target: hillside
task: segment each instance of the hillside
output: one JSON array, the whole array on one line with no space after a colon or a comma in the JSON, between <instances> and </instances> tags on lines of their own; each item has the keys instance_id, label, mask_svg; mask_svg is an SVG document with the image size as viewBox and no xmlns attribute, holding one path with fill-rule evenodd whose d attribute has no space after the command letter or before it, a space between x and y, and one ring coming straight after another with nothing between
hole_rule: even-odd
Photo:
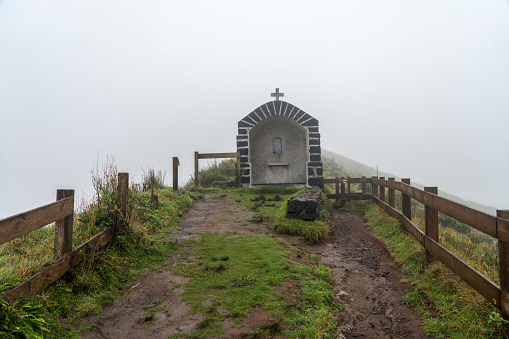
<instances>
[{"instance_id":1,"label":"hillside","mask_svg":"<svg viewBox=\"0 0 509 339\"><path fill-rule=\"evenodd\" d=\"M330 151L322 149L322 154L324 165L327 161L331 161L339 165L340 168L349 176L365 176L367 177L376 176L376 168L370 167L357 161L350 159L346 157ZM496 207L487 206L474 202L465 200L461 198L443 191L439 190L439 195L448 199L475 209L492 215L496 215ZM383 172L379 171L379 177L395 177L398 181L402 178L391 173ZM423 189L424 185L412 181L412 186Z\"/></svg>"}]
</instances>

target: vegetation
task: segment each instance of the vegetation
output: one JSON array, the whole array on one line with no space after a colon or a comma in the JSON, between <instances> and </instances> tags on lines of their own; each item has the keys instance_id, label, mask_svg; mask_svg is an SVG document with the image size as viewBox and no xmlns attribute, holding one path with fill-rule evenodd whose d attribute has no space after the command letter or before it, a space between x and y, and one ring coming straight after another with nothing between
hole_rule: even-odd
<instances>
[{"instance_id":1,"label":"vegetation","mask_svg":"<svg viewBox=\"0 0 509 339\"><path fill-rule=\"evenodd\" d=\"M227 159L219 162L215 161L208 166L204 168L199 171L199 182L201 187L212 187L214 183L221 182L225 182L236 183L236 161L233 159ZM185 185L185 189L189 190L189 189L193 188L195 181L194 176L192 176Z\"/></svg>"},{"instance_id":2,"label":"vegetation","mask_svg":"<svg viewBox=\"0 0 509 339\"><path fill-rule=\"evenodd\" d=\"M201 236L199 241L193 244L190 255L200 258L195 262L178 264L172 268L175 273L189 277L190 281L182 295L182 299L191 306L193 312L199 312L207 315L194 332L176 335L172 338L211 338L225 333L220 323L226 319L232 319L235 324L240 323L252 311L266 312L273 319L251 332L244 333L246 337L254 338L267 333L277 333L296 338L323 338L332 337L336 326L335 316L338 310L333 298L331 273L328 268L306 257L304 253L268 235L250 236L229 233L221 234L206 233Z\"/></svg>"},{"instance_id":3,"label":"vegetation","mask_svg":"<svg viewBox=\"0 0 509 339\"><path fill-rule=\"evenodd\" d=\"M170 264L171 253L185 252L187 258L198 258L172 266L174 272L190 278L182 295L193 311L206 314L205 320L200 323L196 331L180 336L205 338L222 333L221 321L228 318L239 324L253 310L265 312L275 320L262 325L253 331L244 333L246 337L255 338L265 334L281 334L291 337L306 337L325 338L332 337L337 325L335 320L339 307L333 300L331 271L297 249L266 234L255 236L243 236L235 234L203 234L198 240L176 241L166 234L177 226L179 217L193 201L208 193L227 194L228 198L246 207L249 212L254 212L253 221L269 225L276 221L281 224L285 223L283 214L285 202L297 189L266 188L258 189L222 189L189 187L193 192L177 194L170 189L161 186L154 171L149 169L148 176L139 184L132 184L129 199L129 227L102 248L86 254L80 264L51 286L35 297L19 299L11 304L0 298L0 336L8 338L70 338L78 335L71 325L84 316L100 312L103 306L113 303L122 289L126 288L138 274ZM0 259L3 264L0 273L0 296L34 272L53 263L52 256L53 227L49 226L0 247ZM118 213L116 203L116 167L112 161L100 172L96 169L92 175L97 195L75 218L73 248L114 223ZM160 301L154 301L152 306L146 308L148 316L140 320L147 324L155 320L154 313L161 311ZM159 206L154 206L151 201L145 182L150 183L159 197ZM319 236L298 231L311 242L318 241ZM313 223L291 220L294 227ZM229 173L218 165L211 168L220 173ZM43 259L33 262L28 259L35 254ZM326 213L319 225L326 225ZM292 286L291 293L284 293L287 286ZM218 180L212 174L210 182ZM208 177L205 170L202 177Z\"/></svg>"},{"instance_id":4,"label":"vegetation","mask_svg":"<svg viewBox=\"0 0 509 339\"><path fill-rule=\"evenodd\" d=\"M150 202L150 193L140 191L137 185L132 185L130 192L130 226L99 250L85 255L80 265L71 270L58 281L35 297L18 299L15 303L9 303L2 298L4 293L43 267L53 263L52 254L54 231L52 226L45 227L1 246L0 253L0 338L62 338L73 337L76 333L70 323L83 316L101 310L102 306L111 303L121 290L138 274L164 265L168 260L168 254L178 250L178 245L173 239L165 237L166 233L177 226L179 216L191 205L192 201L189 195L175 193L169 188L156 189L155 193L159 195L159 205L156 209ZM104 167L101 173L96 168L92 176L97 195L77 217L74 223L73 248L87 240L102 230L116 223L117 211L116 187L117 173L115 163L112 159Z\"/></svg>"},{"instance_id":5,"label":"vegetation","mask_svg":"<svg viewBox=\"0 0 509 339\"><path fill-rule=\"evenodd\" d=\"M349 202L343 209L363 212L369 225L375 229L377 237L384 242L396 260L400 264L405 277L402 281L408 283L412 289L405 298L405 302L419 312L423 318L426 331L437 338L496 338L501 337L500 325L502 320L499 314L485 299L437 260L427 265L424 250L416 240L408 233L404 231L402 225L372 203L367 201Z\"/></svg>"},{"instance_id":6,"label":"vegetation","mask_svg":"<svg viewBox=\"0 0 509 339\"><path fill-rule=\"evenodd\" d=\"M439 338L478 338L489 338L501 336L500 326L503 320L499 313L490 303L438 261L426 265L425 251L414 238L403 230L403 226L396 220L378 208L376 204L366 201L351 202L346 205L343 209L363 212L367 221L376 231L378 236L386 245L402 268L407 277L403 280L411 285L412 289L404 301L422 314L427 332ZM444 246L494 282L499 284L498 253L495 240L489 236L444 214L439 213L439 241ZM348 172L351 168L343 163L339 166L333 159L323 158L324 163L325 177L336 177L347 176L358 177L361 175ZM412 199L412 222L424 231L424 205ZM396 208L401 210L401 192L396 192ZM359 185L352 185L353 191L359 191ZM357 168L363 167L356 163Z\"/></svg>"}]
</instances>

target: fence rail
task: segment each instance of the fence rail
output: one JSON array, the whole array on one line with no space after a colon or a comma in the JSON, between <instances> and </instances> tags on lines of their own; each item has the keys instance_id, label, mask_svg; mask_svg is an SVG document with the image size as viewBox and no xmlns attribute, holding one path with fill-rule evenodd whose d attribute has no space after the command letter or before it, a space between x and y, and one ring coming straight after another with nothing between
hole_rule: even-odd
<instances>
[{"instance_id":1,"label":"fence rail","mask_svg":"<svg viewBox=\"0 0 509 339\"><path fill-rule=\"evenodd\" d=\"M82 253L96 248L103 245L116 236L116 234L127 226L127 210L129 173L118 173L118 199L119 215L117 224L99 233L73 250L72 245L74 205L74 190L57 190L57 201L26 212L22 213L0 220L0 245L15 239L55 222L54 250L55 262L52 266L47 267L33 275L4 295L5 299L12 302L18 298L36 295L61 277L71 268L76 266L80 261Z\"/></svg>"},{"instance_id":2,"label":"fence rail","mask_svg":"<svg viewBox=\"0 0 509 339\"><path fill-rule=\"evenodd\" d=\"M199 187L199 159L210 159L233 158L237 159L236 167L237 187L239 188L241 184L240 179L240 152L218 153L203 153L195 152L195 185Z\"/></svg>"},{"instance_id":3,"label":"fence rail","mask_svg":"<svg viewBox=\"0 0 509 339\"><path fill-rule=\"evenodd\" d=\"M431 261L431 256L440 261L491 303L494 299L497 308L502 311L504 317L509 320L509 211L497 210L497 216L493 216L439 196L437 187L426 187L422 190L410 185L410 179L401 179L400 183L393 178L361 178L334 178L324 179L324 184L335 184L335 194L327 194L328 198L345 201L352 200L372 200L391 216L399 220L404 227L426 250L427 258ZM445 214L486 234L498 239L499 257L500 287L444 247L439 243L438 212ZM411 198L421 202L425 207L425 228L424 232L411 221ZM350 187L351 183L363 183L363 193L350 193ZM397 210L395 206L395 191L401 191L402 211ZM364 184L371 183L371 192L367 193ZM341 193L338 192L341 184Z\"/></svg>"}]
</instances>

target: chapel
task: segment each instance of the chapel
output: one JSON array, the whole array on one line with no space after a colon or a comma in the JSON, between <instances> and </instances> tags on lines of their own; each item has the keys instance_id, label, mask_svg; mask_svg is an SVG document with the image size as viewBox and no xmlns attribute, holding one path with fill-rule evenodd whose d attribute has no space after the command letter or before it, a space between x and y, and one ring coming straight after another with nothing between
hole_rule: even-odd
<instances>
[{"instance_id":1,"label":"chapel","mask_svg":"<svg viewBox=\"0 0 509 339\"><path fill-rule=\"evenodd\" d=\"M254 187L268 185L282 186L291 185L300 185L315 186L323 188L323 166L321 159L320 137L318 120L297 107L278 98L284 96L277 87L275 92L270 95L276 99L264 104L255 109L238 122L237 150L240 154L241 182L243 187Z\"/></svg>"}]
</instances>

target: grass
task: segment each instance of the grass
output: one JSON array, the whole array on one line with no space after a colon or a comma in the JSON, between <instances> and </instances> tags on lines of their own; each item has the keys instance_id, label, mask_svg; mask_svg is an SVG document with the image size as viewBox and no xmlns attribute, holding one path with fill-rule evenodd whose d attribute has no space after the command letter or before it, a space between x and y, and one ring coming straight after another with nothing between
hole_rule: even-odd
<instances>
[{"instance_id":1,"label":"grass","mask_svg":"<svg viewBox=\"0 0 509 339\"><path fill-rule=\"evenodd\" d=\"M236 163L235 159L227 159L219 162L215 161L201 170L199 172L199 183L201 187L212 187L215 182L236 182ZM190 190L194 184L194 177L191 177L185 186L185 190Z\"/></svg>"},{"instance_id":2,"label":"grass","mask_svg":"<svg viewBox=\"0 0 509 339\"><path fill-rule=\"evenodd\" d=\"M150 193L142 190L142 184L132 186L129 204L129 227L102 248L86 254L81 263L35 297L23 298L11 304L0 298L0 336L7 338L43 337L50 338L74 338L79 336L71 325L83 317L100 312L104 306L112 304L124 289L141 273L156 269L168 264L172 253L186 250L198 259L180 263L172 268L174 272L190 278L181 297L192 307L193 312L201 312L206 315L195 332L179 335L186 337L200 337L205 338L223 333L221 320L228 318L239 324L253 310L264 312L278 320L269 322L244 336L253 337L278 333L291 337L329 338L333 336L337 325L335 319L339 310L332 295L331 270L292 247L266 234L258 236L243 236L236 234L203 234L198 241L187 241L185 248L166 234L177 226L180 215L196 200L211 192L227 194L228 198L255 213L255 221L269 225L276 223L282 225L288 222L294 234L299 234L310 242L319 241L327 229L319 229L316 235L309 229L327 224L327 214L322 215L322 221L312 222L286 219L283 214L286 200L298 190L279 188L241 189L225 190L221 189L188 187L199 192L178 194L162 186L154 185L154 193L159 196L159 204L156 208L150 201ZM0 295L42 267L52 264L53 228L49 226L0 247ZM116 222L116 166L112 162L101 171L97 169L92 173L97 195L75 218L73 248ZM143 325L155 321L158 311L170 315L159 299L144 310L148 313L138 321ZM143 180L154 183L155 172L149 170L149 179ZM175 284L168 287L169 291L183 286ZM285 293L289 285L293 293Z\"/></svg>"},{"instance_id":3,"label":"grass","mask_svg":"<svg viewBox=\"0 0 509 339\"><path fill-rule=\"evenodd\" d=\"M179 217L193 202L188 194L176 194L169 188L156 189L159 198L159 207L155 208L150 202L150 192L140 192L136 187L131 187L130 203L130 226L102 248L85 255L80 265L66 273L62 278L33 298L21 298L13 303L8 303L1 297L8 290L42 267L52 264L52 252L54 232L52 226L46 227L22 237L0 247L0 338L37 338L43 336L47 338L73 338L78 336L71 323L81 317L101 311L103 305L111 304L121 290L129 285L138 274L168 264L169 254L180 250L177 242L170 238L166 237L166 233L177 225ZM73 247L87 240L100 231L115 223L116 166L112 162L103 169L102 175L97 169L93 173L93 180L97 193L96 199L75 218L73 236Z\"/></svg>"},{"instance_id":4,"label":"grass","mask_svg":"<svg viewBox=\"0 0 509 339\"><path fill-rule=\"evenodd\" d=\"M273 225L275 231L282 234L299 235L307 242L311 244L319 243L325 239L329 233L330 212L334 205L332 201L327 201L326 197L322 195L322 212L318 219L314 221L305 221L294 219L286 218L286 204L288 199L302 189L296 188L263 187L254 189L240 189L224 191L230 200L239 204L245 205L248 210L255 213L253 217L250 221L259 223L263 222L267 225Z\"/></svg>"},{"instance_id":5,"label":"grass","mask_svg":"<svg viewBox=\"0 0 509 339\"><path fill-rule=\"evenodd\" d=\"M374 228L377 236L387 247L401 267L406 277L402 280L411 286L412 291L406 295L405 301L408 305L417 310L423 319L426 331L437 338L498 338L502 336L500 327L501 319L497 310L472 288L438 261L428 264L426 263L425 252L418 242L408 233L403 230L403 226L396 220L378 208L375 204L365 201L349 202L343 209L365 212L365 218L370 226Z\"/></svg>"},{"instance_id":6,"label":"grass","mask_svg":"<svg viewBox=\"0 0 509 339\"><path fill-rule=\"evenodd\" d=\"M307 258L301 253L278 240L267 235L249 236L230 233L224 234L204 233L199 241L191 242L191 255L200 259L191 264L185 262L173 268L174 273L191 278L181 296L183 301L189 304L194 312L205 314L205 318L194 332L183 334L176 334L171 338L206 338L219 336L225 333L220 323L226 319L232 319L236 325L243 321L250 312L263 310L269 315L276 318L277 325L271 324L244 335L254 337L268 331L275 331L290 337L314 337L323 338L332 337L336 326L335 317L339 308L333 301L331 273L329 269L313 260ZM284 297L280 292L289 281L294 281L296 286L291 297Z\"/></svg>"}]
</instances>

